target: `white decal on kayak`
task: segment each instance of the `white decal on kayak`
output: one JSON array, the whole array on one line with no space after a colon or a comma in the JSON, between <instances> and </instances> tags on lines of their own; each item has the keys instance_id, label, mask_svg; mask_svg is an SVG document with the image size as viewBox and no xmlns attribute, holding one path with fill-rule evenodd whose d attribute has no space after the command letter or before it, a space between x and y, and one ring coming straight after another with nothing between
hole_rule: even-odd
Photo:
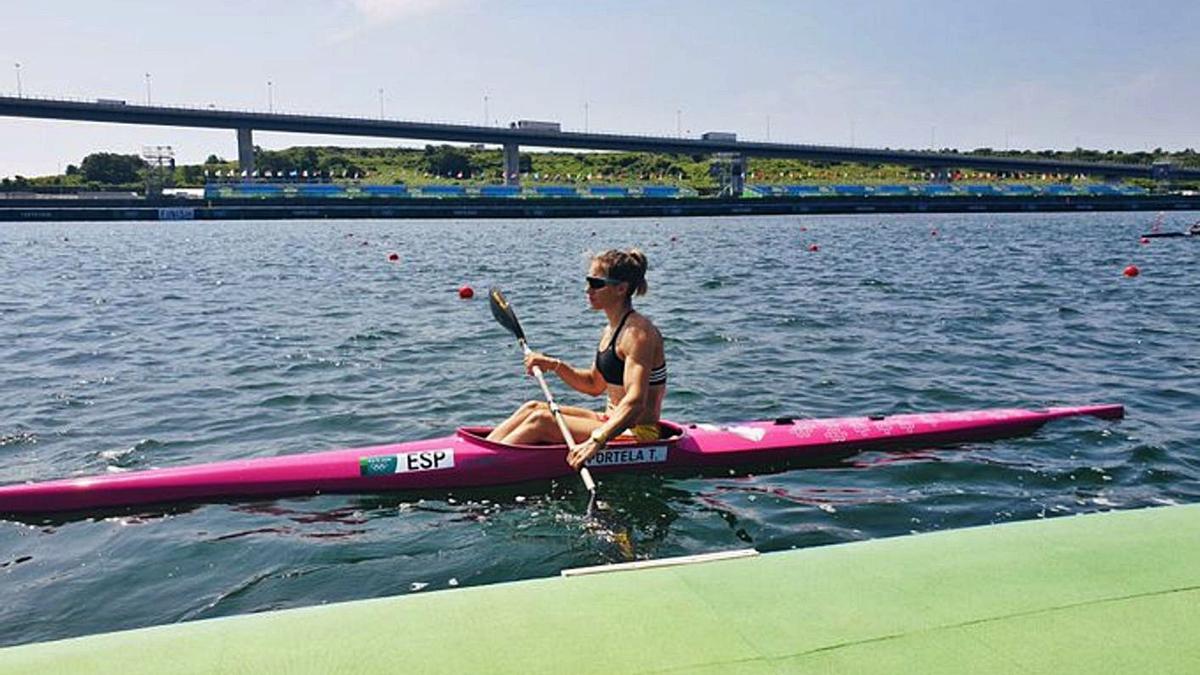
<instances>
[{"instance_id":1,"label":"white decal on kayak","mask_svg":"<svg viewBox=\"0 0 1200 675\"><path fill-rule=\"evenodd\" d=\"M795 436L802 439L810 437L817 428L817 424L811 420L801 420L792 427L790 433Z\"/></svg>"},{"instance_id":2,"label":"white decal on kayak","mask_svg":"<svg viewBox=\"0 0 1200 675\"><path fill-rule=\"evenodd\" d=\"M646 446L644 447L616 448L605 449L599 452L586 462L586 465L595 467L649 463L661 463L667 460L667 446Z\"/></svg>"},{"instance_id":3,"label":"white decal on kayak","mask_svg":"<svg viewBox=\"0 0 1200 675\"><path fill-rule=\"evenodd\" d=\"M695 425L702 430L712 432L724 431L755 442L761 441L766 433L764 429L741 425L733 426L721 426L705 423Z\"/></svg>"},{"instance_id":4,"label":"white decal on kayak","mask_svg":"<svg viewBox=\"0 0 1200 675\"><path fill-rule=\"evenodd\" d=\"M390 455L382 455L360 458L360 475L367 476L373 476L447 469L454 467L454 449L445 448Z\"/></svg>"},{"instance_id":5,"label":"white decal on kayak","mask_svg":"<svg viewBox=\"0 0 1200 675\"><path fill-rule=\"evenodd\" d=\"M857 437L862 438L868 436L870 433L870 428L864 419L855 418L848 422L847 426Z\"/></svg>"},{"instance_id":6,"label":"white decal on kayak","mask_svg":"<svg viewBox=\"0 0 1200 675\"><path fill-rule=\"evenodd\" d=\"M765 435L765 429L746 426L734 426L725 428L727 431L742 438L756 442L761 441Z\"/></svg>"},{"instance_id":7,"label":"white decal on kayak","mask_svg":"<svg viewBox=\"0 0 1200 675\"><path fill-rule=\"evenodd\" d=\"M831 422L826 425L825 436L828 440L835 442L843 442L848 440L848 434L841 424L836 422Z\"/></svg>"}]
</instances>

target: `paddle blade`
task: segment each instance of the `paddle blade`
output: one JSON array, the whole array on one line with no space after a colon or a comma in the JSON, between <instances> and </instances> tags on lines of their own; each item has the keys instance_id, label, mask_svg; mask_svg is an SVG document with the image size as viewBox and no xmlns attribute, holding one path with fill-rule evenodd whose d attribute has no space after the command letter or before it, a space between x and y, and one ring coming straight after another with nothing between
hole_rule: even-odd
<instances>
[{"instance_id":1,"label":"paddle blade","mask_svg":"<svg viewBox=\"0 0 1200 675\"><path fill-rule=\"evenodd\" d=\"M525 336L513 309L511 307L500 289L493 287L489 292L491 312L497 321L521 341L525 341Z\"/></svg>"}]
</instances>

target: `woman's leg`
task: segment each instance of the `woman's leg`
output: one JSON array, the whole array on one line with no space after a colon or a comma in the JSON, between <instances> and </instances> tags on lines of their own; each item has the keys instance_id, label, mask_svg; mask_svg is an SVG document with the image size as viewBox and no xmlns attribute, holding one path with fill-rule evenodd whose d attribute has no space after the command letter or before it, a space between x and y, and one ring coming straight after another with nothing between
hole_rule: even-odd
<instances>
[{"instance_id":1,"label":"woman's leg","mask_svg":"<svg viewBox=\"0 0 1200 675\"><path fill-rule=\"evenodd\" d=\"M494 441L500 441L513 431L532 412L539 406L546 407L545 403L531 400L523 404L511 415L492 430L487 437L487 440Z\"/></svg>"},{"instance_id":2,"label":"woman's leg","mask_svg":"<svg viewBox=\"0 0 1200 675\"><path fill-rule=\"evenodd\" d=\"M547 405L535 409L520 423L503 438L502 442L508 444L560 444L563 440L561 431ZM567 427L576 443L586 440L592 431L603 423L602 417L597 413L586 409L566 407L561 409Z\"/></svg>"},{"instance_id":3,"label":"woman's leg","mask_svg":"<svg viewBox=\"0 0 1200 675\"><path fill-rule=\"evenodd\" d=\"M550 416L551 422L555 422L549 412L549 405L542 401L531 400L523 404L508 418L498 425L488 434L487 439L493 441L502 441L533 414L539 411L543 411ZM560 406L560 410L568 421L568 427L574 429L570 418L577 418L589 420L603 421L599 414L591 410L572 406ZM557 431L556 422L554 427L557 439L561 439L561 432ZM590 434L591 428L586 432Z\"/></svg>"}]
</instances>

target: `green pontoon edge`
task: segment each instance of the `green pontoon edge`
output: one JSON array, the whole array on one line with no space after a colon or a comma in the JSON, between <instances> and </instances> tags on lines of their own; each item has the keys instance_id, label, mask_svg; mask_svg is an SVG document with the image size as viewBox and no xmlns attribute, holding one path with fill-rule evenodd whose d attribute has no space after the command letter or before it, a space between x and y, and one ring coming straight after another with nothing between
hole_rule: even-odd
<instances>
[{"instance_id":1,"label":"green pontoon edge","mask_svg":"<svg viewBox=\"0 0 1200 675\"><path fill-rule=\"evenodd\" d=\"M526 581L193 622L1 649L0 673L116 673L247 672L328 673L611 673L912 672L929 673L1096 672L1200 673L1200 504L1064 517L891 538L693 564Z\"/></svg>"}]
</instances>

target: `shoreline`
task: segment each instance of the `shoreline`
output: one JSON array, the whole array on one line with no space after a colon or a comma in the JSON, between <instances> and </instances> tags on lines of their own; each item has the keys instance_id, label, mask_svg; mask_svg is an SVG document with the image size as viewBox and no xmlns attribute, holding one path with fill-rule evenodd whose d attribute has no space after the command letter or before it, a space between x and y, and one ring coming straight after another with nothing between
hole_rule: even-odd
<instances>
[{"instance_id":1,"label":"shoreline","mask_svg":"<svg viewBox=\"0 0 1200 675\"><path fill-rule=\"evenodd\" d=\"M597 200L593 199L554 199L532 200L471 198L467 199L378 199L349 201L345 199L295 199L266 201L259 199L204 200L169 198L155 200L133 199L50 200L46 199L0 199L0 222L33 222L64 221L79 222L210 220L366 219L608 218L785 215L972 213L1160 211L1200 210L1200 195L1174 195L1106 196L958 197L895 196L723 199L706 198Z\"/></svg>"}]
</instances>

